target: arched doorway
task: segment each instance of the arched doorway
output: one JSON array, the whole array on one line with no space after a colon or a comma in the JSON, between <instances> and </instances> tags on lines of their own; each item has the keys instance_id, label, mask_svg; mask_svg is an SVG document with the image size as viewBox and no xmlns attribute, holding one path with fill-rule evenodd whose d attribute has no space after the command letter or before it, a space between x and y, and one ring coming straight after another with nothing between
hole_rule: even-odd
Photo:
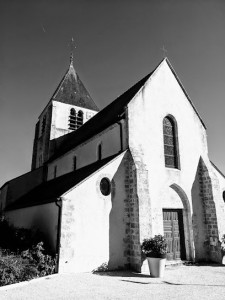
<instances>
[{"instance_id":1,"label":"arched doorway","mask_svg":"<svg viewBox=\"0 0 225 300\"><path fill-rule=\"evenodd\" d=\"M167 201L164 202L163 207L163 220L164 234L166 237L168 244L168 249L167 260L193 260L193 238L191 218L190 205L186 194L182 188L176 184L173 184L169 186L171 190L169 192Z\"/></svg>"}]
</instances>

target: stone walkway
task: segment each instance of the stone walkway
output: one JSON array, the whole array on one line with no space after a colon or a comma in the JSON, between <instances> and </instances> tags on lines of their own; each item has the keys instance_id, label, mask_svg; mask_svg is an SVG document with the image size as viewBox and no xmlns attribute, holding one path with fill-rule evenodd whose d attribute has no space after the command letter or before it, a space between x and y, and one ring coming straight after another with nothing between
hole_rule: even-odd
<instances>
[{"instance_id":1,"label":"stone walkway","mask_svg":"<svg viewBox=\"0 0 225 300\"><path fill-rule=\"evenodd\" d=\"M95 274L87 273L74 274L70 275L66 274L55 275L35 280L28 282L0 288L0 300L26 300L71 299L151 299L168 299L172 300L177 299L181 300L196 299L200 300L209 299L225 300L225 266L213 265L202 265L200 266L190 266L168 267L166 269L165 275L163 279L156 278L152 278L147 274L140 274L132 272L115 272L99 273Z\"/></svg>"}]
</instances>

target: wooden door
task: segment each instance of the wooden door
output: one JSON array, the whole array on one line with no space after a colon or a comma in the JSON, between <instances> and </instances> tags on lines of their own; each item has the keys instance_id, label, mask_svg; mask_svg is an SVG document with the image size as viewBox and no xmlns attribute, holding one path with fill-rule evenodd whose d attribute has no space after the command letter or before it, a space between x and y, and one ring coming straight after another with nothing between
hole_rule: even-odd
<instances>
[{"instance_id":1,"label":"wooden door","mask_svg":"<svg viewBox=\"0 0 225 300\"><path fill-rule=\"evenodd\" d=\"M168 244L167 255L167 260L180 260L180 259L184 260L185 258L185 249L184 238L183 219L182 210L176 209L177 210L168 209L164 209L163 212L163 217L164 235L166 239Z\"/></svg>"}]
</instances>

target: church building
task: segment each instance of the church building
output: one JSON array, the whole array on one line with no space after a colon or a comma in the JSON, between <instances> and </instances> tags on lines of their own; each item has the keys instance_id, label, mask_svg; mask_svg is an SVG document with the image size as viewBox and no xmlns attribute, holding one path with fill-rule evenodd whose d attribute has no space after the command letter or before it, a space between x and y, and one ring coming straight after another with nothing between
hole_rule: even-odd
<instances>
[{"instance_id":1,"label":"church building","mask_svg":"<svg viewBox=\"0 0 225 300\"><path fill-rule=\"evenodd\" d=\"M53 252L58 254L58 272L79 272L95 270L106 264L109 270L130 269L140 272L144 270L146 262L141 252L140 245L143 239L159 234L165 235L168 243L167 261L206 261L221 262L220 240L225 231L225 177L209 159L206 128L204 123L174 70L167 58L163 59L155 69L103 109L99 110L75 70L72 55L69 67L50 100L40 115L36 124L34 140L31 171L7 182L0 188L0 210L15 227L39 229L45 236Z\"/></svg>"}]
</instances>

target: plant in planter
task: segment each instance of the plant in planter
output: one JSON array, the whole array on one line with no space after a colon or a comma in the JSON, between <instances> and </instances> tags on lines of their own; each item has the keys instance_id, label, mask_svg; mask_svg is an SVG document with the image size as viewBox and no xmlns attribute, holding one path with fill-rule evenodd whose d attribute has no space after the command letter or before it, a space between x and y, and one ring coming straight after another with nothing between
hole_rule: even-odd
<instances>
[{"instance_id":1,"label":"plant in planter","mask_svg":"<svg viewBox=\"0 0 225 300\"><path fill-rule=\"evenodd\" d=\"M155 235L155 237L146 239L144 239L142 244L141 245L141 249L147 258L151 276L154 277L163 277L165 268L166 257L167 249L167 243L165 238L161 235Z\"/></svg>"}]
</instances>

